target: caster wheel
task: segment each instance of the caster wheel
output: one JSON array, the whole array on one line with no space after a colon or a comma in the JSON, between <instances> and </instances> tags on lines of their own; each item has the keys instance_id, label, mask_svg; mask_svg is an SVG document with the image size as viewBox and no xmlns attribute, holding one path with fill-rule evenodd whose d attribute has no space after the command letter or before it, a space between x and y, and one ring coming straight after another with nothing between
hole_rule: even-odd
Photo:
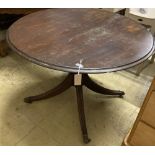
<instances>
[{"instance_id":1,"label":"caster wheel","mask_svg":"<svg viewBox=\"0 0 155 155\"><path fill-rule=\"evenodd\" d=\"M120 98L124 98L124 96L122 95L119 96Z\"/></svg>"},{"instance_id":2,"label":"caster wheel","mask_svg":"<svg viewBox=\"0 0 155 155\"><path fill-rule=\"evenodd\" d=\"M27 103L31 104L32 102L31 98L29 97L25 98L24 97L24 102Z\"/></svg>"},{"instance_id":3,"label":"caster wheel","mask_svg":"<svg viewBox=\"0 0 155 155\"><path fill-rule=\"evenodd\" d=\"M92 140L90 139L86 136L84 136L83 139L84 143L87 144Z\"/></svg>"},{"instance_id":4,"label":"caster wheel","mask_svg":"<svg viewBox=\"0 0 155 155\"><path fill-rule=\"evenodd\" d=\"M125 94L125 93L121 91L120 95L118 96L121 98L123 98Z\"/></svg>"}]
</instances>

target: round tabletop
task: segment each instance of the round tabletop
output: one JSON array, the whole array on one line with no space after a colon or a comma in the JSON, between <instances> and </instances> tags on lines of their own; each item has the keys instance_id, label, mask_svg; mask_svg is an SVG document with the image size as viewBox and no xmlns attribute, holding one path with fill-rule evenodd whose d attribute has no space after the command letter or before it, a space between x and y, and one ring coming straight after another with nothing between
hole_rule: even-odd
<instances>
[{"instance_id":1,"label":"round tabletop","mask_svg":"<svg viewBox=\"0 0 155 155\"><path fill-rule=\"evenodd\" d=\"M79 68L75 65L82 60L83 68L79 71L82 73L101 73L121 70L129 68L142 62L152 55L154 47L154 39L150 32L147 31L145 27L130 19L121 15L112 13L101 9L47 9L27 15L17 21L8 29L7 38L8 43L13 50L34 63L46 67L62 71L71 72L77 72Z\"/></svg>"}]
</instances>

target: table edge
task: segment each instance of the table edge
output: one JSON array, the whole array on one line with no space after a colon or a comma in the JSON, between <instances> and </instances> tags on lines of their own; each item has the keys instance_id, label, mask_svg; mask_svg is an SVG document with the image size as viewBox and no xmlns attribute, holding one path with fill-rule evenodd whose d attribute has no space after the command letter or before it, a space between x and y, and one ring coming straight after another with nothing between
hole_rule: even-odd
<instances>
[{"instance_id":1,"label":"table edge","mask_svg":"<svg viewBox=\"0 0 155 155\"><path fill-rule=\"evenodd\" d=\"M8 28L6 35L6 40L10 48L21 56L28 60L29 61L40 66L45 67L47 68L56 70L66 72L76 73L78 72L78 68L76 67L60 66L52 64L47 63L32 57L17 49L11 42L9 38L9 30ZM153 35L151 34L153 39L153 43L152 47L149 52L145 56L138 60L131 63L126 64L124 65L111 68L83 68L79 71L82 73L95 74L100 73L113 72L127 69L137 65L143 62L147 59L154 53L155 45L155 41Z\"/></svg>"}]
</instances>

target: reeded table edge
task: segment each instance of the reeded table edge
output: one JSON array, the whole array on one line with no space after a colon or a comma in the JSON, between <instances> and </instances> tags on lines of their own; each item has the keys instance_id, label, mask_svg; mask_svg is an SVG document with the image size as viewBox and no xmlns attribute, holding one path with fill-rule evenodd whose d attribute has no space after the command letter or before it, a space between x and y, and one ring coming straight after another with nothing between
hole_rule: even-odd
<instances>
[{"instance_id":1,"label":"reeded table edge","mask_svg":"<svg viewBox=\"0 0 155 155\"><path fill-rule=\"evenodd\" d=\"M19 50L12 44L9 38L9 30L8 28L6 35L6 40L10 48L21 56L33 63L38 64L36 65L42 66L47 68L56 70L65 72L76 73L78 72L78 68L76 67L60 66L52 64L47 63L30 56ZM152 47L148 53L148 54L143 57L140 59L134 62L126 64L121 66L110 68L84 68L80 69L80 73L95 74L102 73L113 72L127 69L137 65L143 62L149 58L154 52L155 47L155 43L153 35L150 33L151 34L153 39L153 43Z\"/></svg>"}]
</instances>

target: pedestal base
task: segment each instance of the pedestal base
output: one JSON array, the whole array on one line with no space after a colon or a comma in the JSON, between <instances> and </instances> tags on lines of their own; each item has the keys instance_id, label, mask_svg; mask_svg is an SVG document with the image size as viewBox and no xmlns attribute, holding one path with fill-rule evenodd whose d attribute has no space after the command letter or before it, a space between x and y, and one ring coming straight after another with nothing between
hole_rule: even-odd
<instances>
[{"instance_id":1,"label":"pedestal base","mask_svg":"<svg viewBox=\"0 0 155 155\"><path fill-rule=\"evenodd\" d=\"M113 90L108 89L101 86L97 84L93 81L92 81L88 75L89 74L82 74L82 78L81 83L82 81L81 85L75 86L74 83L74 74L72 73L70 73L62 83L61 83L56 87L55 88L48 91L39 95L27 97L23 100L27 103L31 103L34 101L36 101L46 99L57 95L63 92L72 86L74 86L76 90L77 99L77 103L78 107L79 117L83 139L84 143L86 143L90 142L90 138L89 140L87 130L86 124L84 108L83 92L82 87L83 85L95 92L107 95L116 95L120 97L121 97L125 94L123 91Z\"/></svg>"}]
</instances>

